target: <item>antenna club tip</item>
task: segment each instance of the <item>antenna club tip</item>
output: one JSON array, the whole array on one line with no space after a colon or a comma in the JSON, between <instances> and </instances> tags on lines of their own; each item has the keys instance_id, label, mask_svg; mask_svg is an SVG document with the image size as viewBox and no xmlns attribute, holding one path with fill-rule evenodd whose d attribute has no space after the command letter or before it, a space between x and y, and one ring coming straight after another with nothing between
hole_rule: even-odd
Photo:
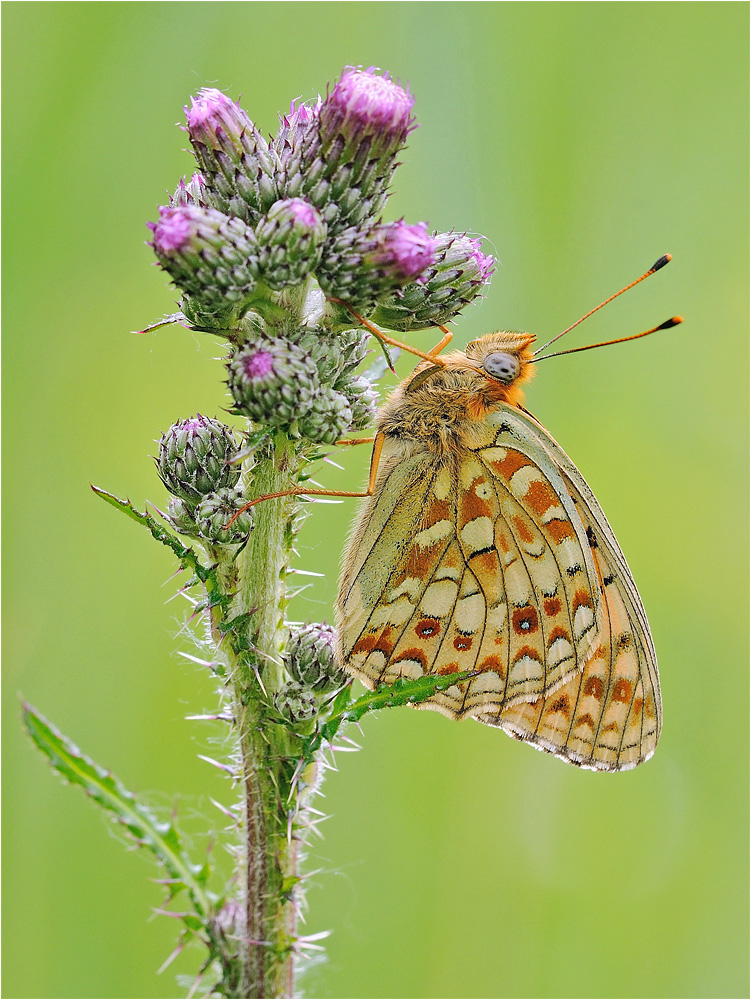
<instances>
[{"instance_id":1,"label":"antenna club tip","mask_svg":"<svg viewBox=\"0 0 751 1000\"><path fill-rule=\"evenodd\" d=\"M653 273L665 266L665 265L671 261L672 257L671 253L667 253L662 256L654 263L650 269L650 273Z\"/></svg>"},{"instance_id":2,"label":"antenna club tip","mask_svg":"<svg viewBox=\"0 0 751 1000\"><path fill-rule=\"evenodd\" d=\"M683 318L680 316L674 316L667 320L656 329L668 329L680 324L683 322Z\"/></svg>"}]
</instances>

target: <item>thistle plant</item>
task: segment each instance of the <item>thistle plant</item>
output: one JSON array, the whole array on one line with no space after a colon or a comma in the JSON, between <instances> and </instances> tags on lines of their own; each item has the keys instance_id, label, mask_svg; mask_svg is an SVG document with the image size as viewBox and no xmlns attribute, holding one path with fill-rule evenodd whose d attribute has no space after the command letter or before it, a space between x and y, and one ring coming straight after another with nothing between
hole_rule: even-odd
<instances>
[{"instance_id":1,"label":"thistle plant","mask_svg":"<svg viewBox=\"0 0 751 1000\"><path fill-rule=\"evenodd\" d=\"M305 848L321 817L314 804L334 741L347 739L345 726L375 708L418 703L455 682L456 675L407 681L355 698L344 665L336 661L334 629L325 623L296 624L285 619L294 538L300 529L311 465L350 431L368 427L376 410L376 382L387 362L361 369L368 352L368 317L396 332L448 322L483 291L495 263L476 240L457 233L431 233L425 223L381 220L399 154L415 124L411 94L384 73L348 68L323 99L292 106L268 141L240 106L218 89L204 88L185 109L187 131L198 170L178 183L173 197L150 225L152 252L180 294L179 310L164 319L215 337L225 344L230 422L198 414L177 420L159 439L155 470L169 496L153 514L96 487L95 492L170 549L184 573L181 588L191 599L200 659L218 680L217 719L227 725L227 756L220 764L231 778L236 805L228 810L230 829L215 835L230 848L237 865L229 884L218 887L208 859L190 857L174 819L157 818L117 779L83 754L30 706L24 706L25 725L62 777L80 786L164 866L168 897L181 896L181 944L197 940L205 949L192 995L227 997L293 997L297 974L319 935L301 936Z\"/></svg>"}]
</instances>

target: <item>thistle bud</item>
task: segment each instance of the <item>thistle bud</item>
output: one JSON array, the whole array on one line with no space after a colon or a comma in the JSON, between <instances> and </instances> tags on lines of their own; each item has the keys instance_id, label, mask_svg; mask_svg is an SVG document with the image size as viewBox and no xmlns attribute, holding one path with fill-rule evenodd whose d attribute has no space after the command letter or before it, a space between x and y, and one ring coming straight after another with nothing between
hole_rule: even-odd
<instances>
[{"instance_id":1,"label":"thistle bud","mask_svg":"<svg viewBox=\"0 0 751 1000\"><path fill-rule=\"evenodd\" d=\"M185 107L187 128L197 161L205 179L209 196L213 205L228 215L237 217L252 224L277 200L278 195L274 178L277 162L266 141L243 110L222 92L214 88L203 88L197 98L191 98L191 107Z\"/></svg>"},{"instance_id":2,"label":"thistle bud","mask_svg":"<svg viewBox=\"0 0 751 1000\"><path fill-rule=\"evenodd\" d=\"M312 141L303 159L303 193L320 209L331 230L336 232L349 226L366 223L379 215L387 197L387 188L395 167L395 158L415 124L411 114L414 98L385 75L380 77L373 68L363 71L348 67L321 106L318 115L317 144Z\"/></svg>"},{"instance_id":3,"label":"thistle bud","mask_svg":"<svg viewBox=\"0 0 751 1000\"><path fill-rule=\"evenodd\" d=\"M331 385L337 380L356 369L366 355L368 334L358 329L347 330L336 333L326 328L312 325L300 327L289 331L285 334L286 338L310 356L316 366L322 384Z\"/></svg>"},{"instance_id":4,"label":"thistle bud","mask_svg":"<svg viewBox=\"0 0 751 1000\"><path fill-rule=\"evenodd\" d=\"M305 688L301 683L291 682L286 684L273 695L274 706L279 714L286 721L295 725L311 721L317 713L318 707L316 698L313 692Z\"/></svg>"},{"instance_id":5,"label":"thistle bud","mask_svg":"<svg viewBox=\"0 0 751 1000\"><path fill-rule=\"evenodd\" d=\"M329 692L340 688L348 682L348 677L336 662L334 647L336 636L335 629L324 623L311 623L292 632L284 654L284 665L291 678L310 689L323 692Z\"/></svg>"},{"instance_id":6,"label":"thistle bud","mask_svg":"<svg viewBox=\"0 0 751 1000\"><path fill-rule=\"evenodd\" d=\"M372 309L376 301L420 277L435 261L435 240L428 235L424 224L410 225L400 221L378 225L366 233L354 228L346 229L326 249L317 276L322 289L328 295L340 298L356 308L367 310Z\"/></svg>"},{"instance_id":7,"label":"thistle bud","mask_svg":"<svg viewBox=\"0 0 751 1000\"><path fill-rule=\"evenodd\" d=\"M242 509L248 502L239 487L231 487L218 490L205 498L197 505L194 515L199 534L203 539L220 544L237 544L245 539L253 527L253 508ZM235 515L239 515L228 528L228 523Z\"/></svg>"},{"instance_id":8,"label":"thistle bud","mask_svg":"<svg viewBox=\"0 0 751 1000\"><path fill-rule=\"evenodd\" d=\"M236 411L249 417L252 421L273 426L287 425L308 411L320 385L316 367L311 358L299 347L277 338L260 338L246 344L233 354L228 364L228 384L235 403Z\"/></svg>"},{"instance_id":9,"label":"thistle bud","mask_svg":"<svg viewBox=\"0 0 751 1000\"><path fill-rule=\"evenodd\" d=\"M350 429L359 430L372 426L376 413L378 396L368 379L362 376L351 378L344 378L335 383L335 388L344 395L350 406L352 413L352 417Z\"/></svg>"},{"instance_id":10,"label":"thistle bud","mask_svg":"<svg viewBox=\"0 0 751 1000\"><path fill-rule=\"evenodd\" d=\"M495 258L482 252L480 240L448 233L436 237L436 261L425 271L419 282L412 282L401 290L380 301L372 318L375 323L397 331L407 331L445 323L456 317L463 308L476 298L490 281L496 262Z\"/></svg>"},{"instance_id":11,"label":"thistle bud","mask_svg":"<svg viewBox=\"0 0 751 1000\"><path fill-rule=\"evenodd\" d=\"M190 504L183 499L178 497L174 497L169 501L167 512L168 518L174 528L180 533L188 536L194 538L200 537L200 533L194 517L193 508Z\"/></svg>"},{"instance_id":12,"label":"thistle bud","mask_svg":"<svg viewBox=\"0 0 751 1000\"><path fill-rule=\"evenodd\" d=\"M255 231L259 250L259 270L266 284L274 290L300 284L317 266L321 257L322 245L326 235L326 226L317 210L308 202L300 198L288 198L276 202L257 226Z\"/></svg>"},{"instance_id":13,"label":"thistle bud","mask_svg":"<svg viewBox=\"0 0 751 1000\"><path fill-rule=\"evenodd\" d=\"M339 331L337 335L339 358L339 367L340 377L351 375L364 360L368 352L367 343L368 345L369 334L364 332L359 328Z\"/></svg>"},{"instance_id":14,"label":"thistle bud","mask_svg":"<svg viewBox=\"0 0 751 1000\"><path fill-rule=\"evenodd\" d=\"M213 317L217 326L234 322L246 311L256 284L257 270L257 247L254 232L239 219L229 217L215 210L186 205L160 208L160 218L156 224L148 224L155 235L151 244L160 263L178 287L190 296L183 309L190 319L200 323L195 317Z\"/></svg>"},{"instance_id":15,"label":"thistle bud","mask_svg":"<svg viewBox=\"0 0 751 1000\"><path fill-rule=\"evenodd\" d=\"M187 183L182 177L174 193L170 200L170 207L198 206L205 209L210 207L204 178L199 172L195 172Z\"/></svg>"},{"instance_id":16,"label":"thistle bud","mask_svg":"<svg viewBox=\"0 0 751 1000\"><path fill-rule=\"evenodd\" d=\"M353 162L359 158L378 159L395 154L405 144L408 133L416 126L411 114L414 98L386 74L379 76L373 66L364 71L348 66L323 103L319 115L319 131L324 154L337 145L341 162Z\"/></svg>"},{"instance_id":17,"label":"thistle bud","mask_svg":"<svg viewBox=\"0 0 751 1000\"><path fill-rule=\"evenodd\" d=\"M173 424L160 440L158 456L156 460L158 474L170 493L194 505L206 495L226 487L234 487L240 476L240 466L228 464L238 451L230 429L219 421L198 415Z\"/></svg>"},{"instance_id":18,"label":"thistle bud","mask_svg":"<svg viewBox=\"0 0 751 1000\"><path fill-rule=\"evenodd\" d=\"M312 400L308 408L298 418L298 429L300 434L312 442L331 445L341 438L352 425L352 411L346 396L330 387L321 387Z\"/></svg>"},{"instance_id":19,"label":"thistle bud","mask_svg":"<svg viewBox=\"0 0 751 1000\"><path fill-rule=\"evenodd\" d=\"M280 116L280 127L270 146L279 163L277 184L280 196L288 198L303 195L305 183L305 163L311 160L320 143L318 135L318 117L322 102L320 97L309 105L303 104L296 107L296 101L292 102L289 114Z\"/></svg>"}]
</instances>

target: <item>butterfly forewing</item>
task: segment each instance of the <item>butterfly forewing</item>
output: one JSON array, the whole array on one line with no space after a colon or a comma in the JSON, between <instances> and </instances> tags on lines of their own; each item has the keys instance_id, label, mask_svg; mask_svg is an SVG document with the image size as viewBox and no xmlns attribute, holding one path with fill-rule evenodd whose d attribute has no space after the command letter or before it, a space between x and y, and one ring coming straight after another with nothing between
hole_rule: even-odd
<instances>
[{"instance_id":1,"label":"butterfly forewing","mask_svg":"<svg viewBox=\"0 0 751 1000\"><path fill-rule=\"evenodd\" d=\"M472 716L576 764L607 770L633 766L651 754L660 729L660 707L655 658L644 612L628 567L602 511L577 469L547 432L527 411L503 404L473 427L472 444L440 457L414 443L386 441L375 491L355 527L337 604L342 660L368 687L426 674L478 671L477 676L436 695L420 707L437 709L450 717Z\"/></svg>"}]
</instances>

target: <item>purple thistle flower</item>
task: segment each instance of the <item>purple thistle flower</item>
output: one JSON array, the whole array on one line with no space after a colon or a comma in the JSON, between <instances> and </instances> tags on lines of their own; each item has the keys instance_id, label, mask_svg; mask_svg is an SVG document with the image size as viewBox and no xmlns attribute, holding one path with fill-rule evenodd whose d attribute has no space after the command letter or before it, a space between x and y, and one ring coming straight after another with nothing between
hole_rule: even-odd
<instances>
[{"instance_id":1,"label":"purple thistle flower","mask_svg":"<svg viewBox=\"0 0 751 1000\"><path fill-rule=\"evenodd\" d=\"M196 234L197 227L189 212L184 211L185 206L173 207L164 206L159 209L160 215L159 220L156 224L148 223L154 234L153 246L158 255L168 256L177 251L184 250Z\"/></svg>"},{"instance_id":2,"label":"purple thistle flower","mask_svg":"<svg viewBox=\"0 0 751 1000\"><path fill-rule=\"evenodd\" d=\"M329 691L337 689L347 682L347 676L337 664L335 655L336 633L335 629L325 623L312 623L292 630L284 654L284 666L292 679L308 688L318 691Z\"/></svg>"},{"instance_id":3,"label":"purple thistle flower","mask_svg":"<svg viewBox=\"0 0 751 1000\"><path fill-rule=\"evenodd\" d=\"M244 377L252 382L263 378L271 372L274 366L274 357L269 351L259 350L255 350L243 356L242 361L242 369Z\"/></svg>"},{"instance_id":4,"label":"purple thistle flower","mask_svg":"<svg viewBox=\"0 0 751 1000\"><path fill-rule=\"evenodd\" d=\"M358 144L365 139L370 139L369 155L378 157L401 148L408 134L416 126L411 114L414 98L386 75L379 76L373 67L363 71L351 67L345 70L322 106L320 113L320 129L322 141L325 149L340 133L347 144Z\"/></svg>"},{"instance_id":5,"label":"purple thistle flower","mask_svg":"<svg viewBox=\"0 0 751 1000\"><path fill-rule=\"evenodd\" d=\"M308 354L282 338L261 337L247 342L230 356L227 366L228 385L234 399L236 410L256 423L277 426L288 425L311 410L314 398L320 389L317 368Z\"/></svg>"},{"instance_id":6,"label":"purple thistle flower","mask_svg":"<svg viewBox=\"0 0 751 1000\"><path fill-rule=\"evenodd\" d=\"M477 271L477 280L484 284L488 283L494 271L497 260L491 255L487 255L482 252L482 245L480 239L466 239L466 243L471 247L470 255L474 260Z\"/></svg>"},{"instance_id":7,"label":"purple thistle flower","mask_svg":"<svg viewBox=\"0 0 751 1000\"><path fill-rule=\"evenodd\" d=\"M254 223L278 197L275 178L278 161L271 155L266 141L243 109L220 90L213 88L203 88L185 109L188 132L197 162L205 179L207 196L212 206L230 215Z\"/></svg>"},{"instance_id":8,"label":"purple thistle flower","mask_svg":"<svg viewBox=\"0 0 751 1000\"><path fill-rule=\"evenodd\" d=\"M244 111L223 92L215 88L203 88L195 98L191 97L191 105L184 107L190 140L195 140L215 149L221 148L220 133L223 132L240 136L246 128L252 129L253 125Z\"/></svg>"},{"instance_id":9,"label":"purple thistle flower","mask_svg":"<svg viewBox=\"0 0 751 1000\"><path fill-rule=\"evenodd\" d=\"M434 241L435 260L428 265L420 279L411 282L387 298L381 298L373 317L374 322L397 331L407 331L445 323L456 317L469 303L482 296L482 291L489 282L496 263L495 257L483 253L481 239L451 233L435 234Z\"/></svg>"},{"instance_id":10,"label":"purple thistle flower","mask_svg":"<svg viewBox=\"0 0 751 1000\"><path fill-rule=\"evenodd\" d=\"M303 193L308 179L308 170L310 161L319 145L317 123L322 102L320 96L316 101L310 104L299 104L293 99L288 114L280 115L280 127L270 146L271 152L278 158L277 187L280 196L295 197Z\"/></svg>"},{"instance_id":11,"label":"purple thistle flower","mask_svg":"<svg viewBox=\"0 0 751 1000\"><path fill-rule=\"evenodd\" d=\"M256 285L258 271L257 242L253 231L241 219L229 217L218 211L193 205L161 206L158 223L148 223L154 234L152 245L159 262L186 296L182 299L182 310L189 320L199 326L222 329L237 321L247 309Z\"/></svg>"},{"instance_id":12,"label":"purple thistle flower","mask_svg":"<svg viewBox=\"0 0 751 1000\"><path fill-rule=\"evenodd\" d=\"M320 225L320 216L318 212L310 203L303 199L299 198L286 199L286 210L296 223L303 227L310 229Z\"/></svg>"},{"instance_id":13,"label":"purple thistle flower","mask_svg":"<svg viewBox=\"0 0 751 1000\"><path fill-rule=\"evenodd\" d=\"M382 269L384 273L397 279L400 284L419 278L423 271L435 262L435 249L438 241L428 235L425 223L410 225L401 220L381 227L378 231L376 248L364 258L365 263L372 267Z\"/></svg>"},{"instance_id":14,"label":"purple thistle flower","mask_svg":"<svg viewBox=\"0 0 751 1000\"><path fill-rule=\"evenodd\" d=\"M240 476L240 466L229 464L237 449L231 430L219 421L199 415L175 422L161 438L159 444L159 454L156 460L158 474L170 492L192 505L201 500L204 496L222 488L235 486Z\"/></svg>"},{"instance_id":15,"label":"purple thistle flower","mask_svg":"<svg viewBox=\"0 0 751 1000\"><path fill-rule=\"evenodd\" d=\"M412 282L420 281L423 274L433 266L437 256L437 241L429 235L424 224L409 225L402 221L378 225L365 232L353 226L343 232L325 248L321 265L316 274L320 285L326 295L339 298L366 313L378 300Z\"/></svg>"},{"instance_id":16,"label":"purple thistle flower","mask_svg":"<svg viewBox=\"0 0 751 1000\"><path fill-rule=\"evenodd\" d=\"M353 226L365 227L373 224L380 214L387 197L387 189L396 165L396 158L415 122L411 114L414 100L410 94L386 75L380 75L372 68L362 70L347 68L320 106L315 105L305 112L306 123L301 123L301 108L294 109L295 127L283 126L274 144L284 164L283 176L278 189L288 196L304 195L320 212L329 229L329 235L336 235Z\"/></svg>"},{"instance_id":17,"label":"purple thistle flower","mask_svg":"<svg viewBox=\"0 0 751 1000\"><path fill-rule=\"evenodd\" d=\"M290 110L287 114L279 116L281 125L280 133L283 129L289 129L307 124L318 117L322 103L320 95L316 101L310 104L303 103L297 104L297 99L293 100L290 105Z\"/></svg>"},{"instance_id":18,"label":"purple thistle flower","mask_svg":"<svg viewBox=\"0 0 751 1000\"><path fill-rule=\"evenodd\" d=\"M301 284L320 262L323 245L327 232L327 228L318 210L304 198L288 198L277 201L258 224L255 231L259 249L259 271L270 288L277 290Z\"/></svg>"},{"instance_id":19,"label":"purple thistle flower","mask_svg":"<svg viewBox=\"0 0 751 1000\"><path fill-rule=\"evenodd\" d=\"M182 430L190 435L193 435L204 429L208 418L204 418L200 413L195 417L187 418L179 423Z\"/></svg>"}]
</instances>

